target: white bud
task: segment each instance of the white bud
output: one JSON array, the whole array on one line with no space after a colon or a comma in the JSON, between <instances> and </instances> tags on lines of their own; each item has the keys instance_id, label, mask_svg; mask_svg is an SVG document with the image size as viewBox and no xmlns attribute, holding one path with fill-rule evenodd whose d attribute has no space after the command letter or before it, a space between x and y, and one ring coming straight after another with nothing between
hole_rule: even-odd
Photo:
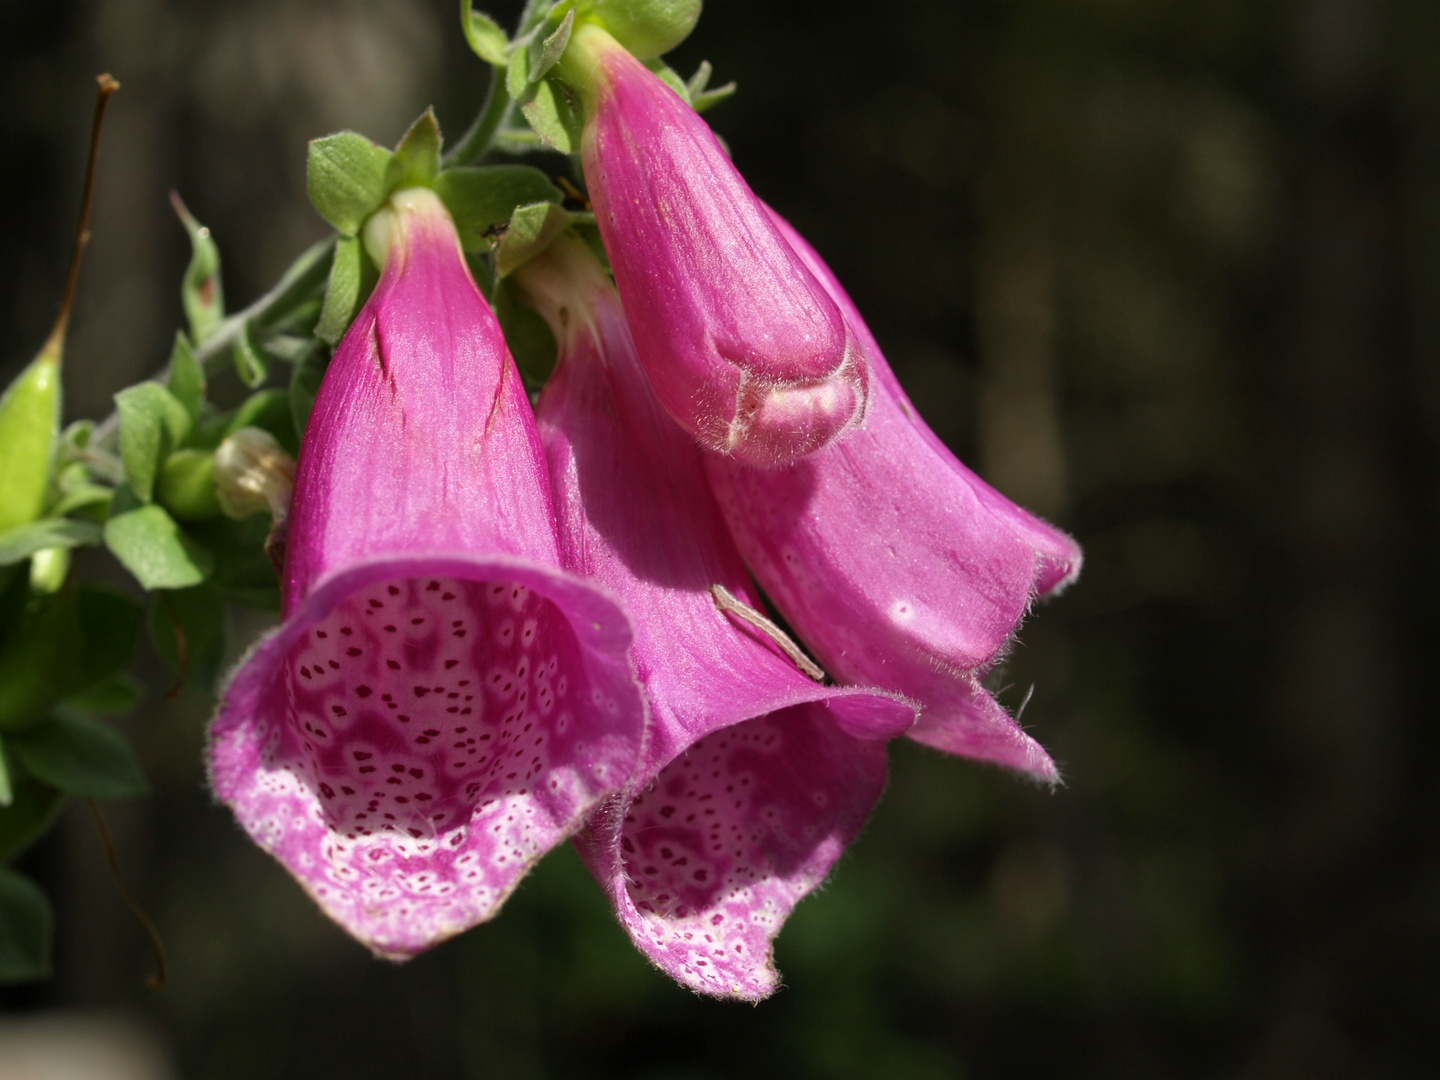
<instances>
[{"instance_id":1,"label":"white bud","mask_svg":"<svg viewBox=\"0 0 1440 1080\"><path fill-rule=\"evenodd\" d=\"M276 526L287 518L295 474L295 461L267 431L245 426L224 440L215 452L214 473L217 495L223 512L232 518L241 519L268 509Z\"/></svg>"}]
</instances>

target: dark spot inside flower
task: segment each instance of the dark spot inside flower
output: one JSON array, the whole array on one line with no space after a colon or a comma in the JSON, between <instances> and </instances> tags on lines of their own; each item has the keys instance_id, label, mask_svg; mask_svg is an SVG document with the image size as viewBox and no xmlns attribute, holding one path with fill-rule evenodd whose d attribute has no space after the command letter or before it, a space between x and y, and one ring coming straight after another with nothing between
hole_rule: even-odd
<instances>
[{"instance_id":1,"label":"dark spot inside flower","mask_svg":"<svg viewBox=\"0 0 1440 1080\"><path fill-rule=\"evenodd\" d=\"M439 730L431 728L432 729L425 729L423 733L424 735L432 737L438 736L441 732Z\"/></svg>"},{"instance_id":2,"label":"dark spot inside flower","mask_svg":"<svg viewBox=\"0 0 1440 1080\"><path fill-rule=\"evenodd\" d=\"M396 596L400 594L400 589L392 584L387 586L388 593L392 596Z\"/></svg>"},{"instance_id":3,"label":"dark spot inside flower","mask_svg":"<svg viewBox=\"0 0 1440 1080\"><path fill-rule=\"evenodd\" d=\"M336 660L331 660L327 662L329 667L335 670L339 670L340 665Z\"/></svg>"},{"instance_id":4,"label":"dark spot inside flower","mask_svg":"<svg viewBox=\"0 0 1440 1080\"><path fill-rule=\"evenodd\" d=\"M368 686L363 685L356 687L355 692L357 696L363 699L371 695L373 691Z\"/></svg>"},{"instance_id":5,"label":"dark spot inside flower","mask_svg":"<svg viewBox=\"0 0 1440 1080\"><path fill-rule=\"evenodd\" d=\"M317 630L315 635L319 638L323 639L328 637L328 635L325 631Z\"/></svg>"},{"instance_id":6,"label":"dark spot inside flower","mask_svg":"<svg viewBox=\"0 0 1440 1080\"><path fill-rule=\"evenodd\" d=\"M357 647L351 647L346 650L348 656L354 657L362 655L362 650Z\"/></svg>"},{"instance_id":7,"label":"dark spot inside flower","mask_svg":"<svg viewBox=\"0 0 1440 1080\"><path fill-rule=\"evenodd\" d=\"M347 715L347 711L341 706L335 704L332 708L332 712L338 717L342 717Z\"/></svg>"},{"instance_id":8,"label":"dark spot inside flower","mask_svg":"<svg viewBox=\"0 0 1440 1080\"><path fill-rule=\"evenodd\" d=\"M359 751L358 750L353 752L354 759L362 761L368 760L374 756L371 752Z\"/></svg>"},{"instance_id":9,"label":"dark spot inside flower","mask_svg":"<svg viewBox=\"0 0 1440 1080\"><path fill-rule=\"evenodd\" d=\"M424 621L424 617L416 617L411 620L411 625L421 625Z\"/></svg>"},{"instance_id":10,"label":"dark spot inside flower","mask_svg":"<svg viewBox=\"0 0 1440 1080\"><path fill-rule=\"evenodd\" d=\"M426 591L438 591L440 588L440 583L437 581L431 581L428 585Z\"/></svg>"},{"instance_id":11,"label":"dark spot inside flower","mask_svg":"<svg viewBox=\"0 0 1440 1080\"><path fill-rule=\"evenodd\" d=\"M411 768L409 771L409 775L417 779L423 778L424 774L423 769L417 768Z\"/></svg>"},{"instance_id":12,"label":"dark spot inside flower","mask_svg":"<svg viewBox=\"0 0 1440 1080\"><path fill-rule=\"evenodd\" d=\"M350 636L353 634L353 630L349 627L342 627L340 633L345 636Z\"/></svg>"},{"instance_id":13,"label":"dark spot inside flower","mask_svg":"<svg viewBox=\"0 0 1440 1080\"><path fill-rule=\"evenodd\" d=\"M458 665L459 661L455 659L446 660L444 666L447 671Z\"/></svg>"},{"instance_id":14,"label":"dark spot inside flower","mask_svg":"<svg viewBox=\"0 0 1440 1080\"><path fill-rule=\"evenodd\" d=\"M342 793L346 795L354 795L354 790L347 786L342 786L341 789Z\"/></svg>"},{"instance_id":15,"label":"dark spot inside flower","mask_svg":"<svg viewBox=\"0 0 1440 1080\"><path fill-rule=\"evenodd\" d=\"M397 626L387 624L383 627L385 631L393 633L397 632Z\"/></svg>"},{"instance_id":16,"label":"dark spot inside flower","mask_svg":"<svg viewBox=\"0 0 1440 1080\"><path fill-rule=\"evenodd\" d=\"M430 692L429 688L422 686L415 686L413 689L414 696L417 698L422 698Z\"/></svg>"},{"instance_id":17,"label":"dark spot inside flower","mask_svg":"<svg viewBox=\"0 0 1440 1080\"><path fill-rule=\"evenodd\" d=\"M673 816L676 811L676 807L667 805L661 808L659 812L661 816L668 819Z\"/></svg>"},{"instance_id":18,"label":"dark spot inside flower","mask_svg":"<svg viewBox=\"0 0 1440 1080\"><path fill-rule=\"evenodd\" d=\"M398 714L397 718L400 722L405 723L409 723L411 719L408 715L402 714Z\"/></svg>"},{"instance_id":19,"label":"dark spot inside flower","mask_svg":"<svg viewBox=\"0 0 1440 1080\"><path fill-rule=\"evenodd\" d=\"M359 768L358 772L362 774L366 774L375 771L375 766L363 766Z\"/></svg>"},{"instance_id":20,"label":"dark spot inside flower","mask_svg":"<svg viewBox=\"0 0 1440 1080\"><path fill-rule=\"evenodd\" d=\"M334 791L328 784L322 783L320 786L320 790L324 797L328 799L334 797Z\"/></svg>"}]
</instances>

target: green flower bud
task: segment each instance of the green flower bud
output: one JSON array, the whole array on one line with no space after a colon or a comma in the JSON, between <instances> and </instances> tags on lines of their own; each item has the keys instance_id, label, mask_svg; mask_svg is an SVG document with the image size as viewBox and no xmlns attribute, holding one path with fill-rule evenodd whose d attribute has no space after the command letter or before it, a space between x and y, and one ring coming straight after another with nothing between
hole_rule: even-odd
<instances>
[{"instance_id":1,"label":"green flower bud","mask_svg":"<svg viewBox=\"0 0 1440 1080\"><path fill-rule=\"evenodd\" d=\"M36 358L9 387L0 401L0 459L5 465L0 471L0 533L33 521L41 515L46 498L53 442L58 429L60 402L60 343L54 336Z\"/></svg>"},{"instance_id":2,"label":"green flower bud","mask_svg":"<svg viewBox=\"0 0 1440 1080\"><path fill-rule=\"evenodd\" d=\"M701 11L701 0L582 0L576 11L580 18L600 25L638 59L647 59L659 56L671 50L687 37L697 22Z\"/></svg>"},{"instance_id":3,"label":"green flower bud","mask_svg":"<svg viewBox=\"0 0 1440 1080\"><path fill-rule=\"evenodd\" d=\"M33 592L51 594L58 592L63 586L67 578L72 559L70 549L62 547L54 547L40 550L31 556L30 569L30 585Z\"/></svg>"},{"instance_id":4,"label":"green flower bud","mask_svg":"<svg viewBox=\"0 0 1440 1080\"><path fill-rule=\"evenodd\" d=\"M216 490L214 471L214 455L203 450L187 449L170 454L162 466L156 489L159 502L178 520L194 522L219 517L222 511Z\"/></svg>"},{"instance_id":5,"label":"green flower bud","mask_svg":"<svg viewBox=\"0 0 1440 1080\"><path fill-rule=\"evenodd\" d=\"M229 517L240 519L268 510L277 526L287 517L295 475L295 462L270 433L256 427L243 427L223 441L214 456L214 480L220 508Z\"/></svg>"}]
</instances>

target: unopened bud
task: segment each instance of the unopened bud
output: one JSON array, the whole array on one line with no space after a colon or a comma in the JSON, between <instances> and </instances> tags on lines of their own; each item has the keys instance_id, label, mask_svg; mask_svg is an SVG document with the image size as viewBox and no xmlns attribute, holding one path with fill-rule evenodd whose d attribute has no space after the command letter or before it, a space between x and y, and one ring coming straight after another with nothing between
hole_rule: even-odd
<instances>
[{"instance_id":1,"label":"unopened bud","mask_svg":"<svg viewBox=\"0 0 1440 1080\"><path fill-rule=\"evenodd\" d=\"M57 593L65 584L71 564L71 551L61 546L39 550L33 554L30 561L30 585L33 592L46 594Z\"/></svg>"},{"instance_id":2,"label":"unopened bud","mask_svg":"<svg viewBox=\"0 0 1440 1080\"><path fill-rule=\"evenodd\" d=\"M268 509L276 526L287 518L295 474L295 462L272 435L260 428L243 427L223 441L215 453L213 467L216 491L221 509L229 517L240 519Z\"/></svg>"},{"instance_id":3,"label":"unopened bud","mask_svg":"<svg viewBox=\"0 0 1440 1080\"><path fill-rule=\"evenodd\" d=\"M175 452L166 459L157 481L156 493L160 503L180 521L199 521L217 517L221 514L213 471L213 454L202 450L188 449Z\"/></svg>"}]
</instances>

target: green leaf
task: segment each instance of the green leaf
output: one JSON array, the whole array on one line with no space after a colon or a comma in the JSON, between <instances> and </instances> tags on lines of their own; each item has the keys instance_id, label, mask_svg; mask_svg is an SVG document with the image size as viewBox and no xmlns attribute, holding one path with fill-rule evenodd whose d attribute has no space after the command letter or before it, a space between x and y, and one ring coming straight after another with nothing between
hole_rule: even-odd
<instances>
[{"instance_id":1,"label":"green leaf","mask_svg":"<svg viewBox=\"0 0 1440 1080\"><path fill-rule=\"evenodd\" d=\"M68 548L99 544L101 537L101 527L92 522L57 518L47 518L0 533L0 565L10 565L23 560L44 549L57 547Z\"/></svg>"},{"instance_id":2,"label":"green leaf","mask_svg":"<svg viewBox=\"0 0 1440 1080\"><path fill-rule=\"evenodd\" d=\"M166 457L183 442L192 425L190 414L174 394L156 382L143 382L115 394L121 427L121 453L127 480L135 494L144 502L151 502L158 469Z\"/></svg>"},{"instance_id":3,"label":"green leaf","mask_svg":"<svg viewBox=\"0 0 1440 1080\"><path fill-rule=\"evenodd\" d=\"M737 84L733 81L723 86L693 95L691 103L696 113L703 113L716 104L732 96L737 91Z\"/></svg>"},{"instance_id":4,"label":"green leaf","mask_svg":"<svg viewBox=\"0 0 1440 1080\"><path fill-rule=\"evenodd\" d=\"M508 229L495 253L497 271L503 278L544 250L568 226L570 218L566 211L555 203L543 202L517 208L512 215Z\"/></svg>"},{"instance_id":5,"label":"green leaf","mask_svg":"<svg viewBox=\"0 0 1440 1080\"><path fill-rule=\"evenodd\" d=\"M103 715L119 715L129 712L143 701L147 691L145 684L123 672L114 675L98 684L65 699L62 705L78 711Z\"/></svg>"},{"instance_id":6,"label":"green leaf","mask_svg":"<svg viewBox=\"0 0 1440 1080\"><path fill-rule=\"evenodd\" d=\"M74 689L81 690L94 686L120 673L133 656L138 643L144 608L132 599L107 585L91 582L76 588L77 614L82 642Z\"/></svg>"},{"instance_id":7,"label":"green leaf","mask_svg":"<svg viewBox=\"0 0 1440 1080\"><path fill-rule=\"evenodd\" d=\"M495 165L489 166L455 168L444 171L435 179L434 188L452 215L463 246L468 251L489 251L493 237L492 229L508 222L516 206L548 201L559 203L564 196L539 169L522 165Z\"/></svg>"},{"instance_id":8,"label":"green leaf","mask_svg":"<svg viewBox=\"0 0 1440 1080\"><path fill-rule=\"evenodd\" d=\"M560 59L569 43L575 20L575 12L572 7L567 12L555 31L542 39L537 35L530 41L527 80L532 83L537 83L549 73Z\"/></svg>"},{"instance_id":9,"label":"green leaf","mask_svg":"<svg viewBox=\"0 0 1440 1080\"><path fill-rule=\"evenodd\" d=\"M51 955L53 931L53 915L48 901L41 889L28 878L7 868L0 867L0 983L16 983L47 978L51 973Z\"/></svg>"},{"instance_id":10,"label":"green leaf","mask_svg":"<svg viewBox=\"0 0 1440 1080\"><path fill-rule=\"evenodd\" d=\"M113 489L99 485L89 483L63 494L50 510L56 519L78 512L84 512L86 516L102 521L106 514L106 510L113 497Z\"/></svg>"},{"instance_id":11,"label":"green leaf","mask_svg":"<svg viewBox=\"0 0 1440 1080\"><path fill-rule=\"evenodd\" d=\"M171 203L190 238L192 246L192 257L182 282L182 302L194 341L202 342L224 318L224 303L220 272L220 257L218 248L209 230L192 216L177 193L171 191Z\"/></svg>"},{"instance_id":12,"label":"green leaf","mask_svg":"<svg viewBox=\"0 0 1440 1080\"><path fill-rule=\"evenodd\" d=\"M461 0L462 29L468 43L477 56L496 67L503 67L507 64L508 39L502 28L490 17L473 9L470 0Z\"/></svg>"},{"instance_id":13,"label":"green leaf","mask_svg":"<svg viewBox=\"0 0 1440 1080\"><path fill-rule=\"evenodd\" d=\"M293 367L289 391L289 400L293 428L297 436L303 435L328 364L329 357L328 350L316 349Z\"/></svg>"},{"instance_id":14,"label":"green leaf","mask_svg":"<svg viewBox=\"0 0 1440 1080\"><path fill-rule=\"evenodd\" d=\"M242 326L233 346L233 353L235 369L242 383L249 389L255 389L264 383L268 374L268 364L263 350L255 334L253 321L247 320Z\"/></svg>"},{"instance_id":15,"label":"green leaf","mask_svg":"<svg viewBox=\"0 0 1440 1080\"><path fill-rule=\"evenodd\" d=\"M198 362L190 342L183 331L177 331L170 361L167 379L167 388L184 407L193 421L199 417L201 406L207 393L207 383L203 368Z\"/></svg>"},{"instance_id":16,"label":"green leaf","mask_svg":"<svg viewBox=\"0 0 1440 1080\"><path fill-rule=\"evenodd\" d=\"M35 728L7 739L7 745L29 774L73 796L98 799L122 798L144 794L150 790L127 739L107 723L68 710L56 714Z\"/></svg>"},{"instance_id":17,"label":"green leaf","mask_svg":"<svg viewBox=\"0 0 1440 1080\"><path fill-rule=\"evenodd\" d=\"M578 153L584 117L582 106L569 89L554 79L548 78L530 86L517 100L523 115L542 142L561 153Z\"/></svg>"},{"instance_id":18,"label":"green leaf","mask_svg":"<svg viewBox=\"0 0 1440 1080\"><path fill-rule=\"evenodd\" d=\"M14 796L10 769L7 763L4 751L4 740L0 737L0 810L8 808L13 804Z\"/></svg>"},{"instance_id":19,"label":"green leaf","mask_svg":"<svg viewBox=\"0 0 1440 1080\"><path fill-rule=\"evenodd\" d=\"M528 41L523 48L517 40L506 74L506 90L512 99L519 100L532 85L528 80L529 56Z\"/></svg>"},{"instance_id":20,"label":"green leaf","mask_svg":"<svg viewBox=\"0 0 1440 1080\"><path fill-rule=\"evenodd\" d=\"M315 335L332 347L338 345L368 295L365 270L368 262L361 239L354 237L341 238L337 244L321 314L314 330Z\"/></svg>"},{"instance_id":21,"label":"green leaf","mask_svg":"<svg viewBox=\"0 0 1440 1080\"><path fill-rule=\"evenodd\" d=\"M440 170L442 137L432 108L428 108L414 123L398 145L386 175L387 193L403 187L428 185Z\"/></svg>"},{"instance_id":22,"label":"green leaf","mask_svg":"<svg viewBox=\"0 0 1440 1080\"><path fill-rule=\"evenodd\" d=\"M202 582L214 566L210 554L188 537L169 514L157 505L150 505L111 518L103 529L106 545L121 563L147 590L183 588Z\"/></svg>"},{"instance_id":23,"label":"green leaf","mask_svg":"<svg viewBox=\"0 0 1440 1080\"><path fill-rule=\"evenodd\" d=\"M298 452L298 441L287 391L276 388L258 392L246 400L230 418L225 427L223 437L227 438L244 427L257 427L269 432L293 458Z\"/></svg>"},{"instance_id":24,"label":"green leaf","mask_svg":"<svg viewBox=\"0 0 1440 1080\"><path fill-rule=\"evenodd\" d=\"M313 205L326 220L344 235L353 236L359 231L364 222L383 202L389 190L386 180L394 155L391 151L354 132L345 131L310 142L307 169L307 190Z\"/></svg>"},{"instance_id":25,"label":"green leaf","mask_svg":"<svg viewBox=\"0 0 1440 1080\"><path fill-rule=\"evenodd\" d=\"M224 658L226 635L225 606L220 595L206 585L195 588L157 593L152 604L149 619L151 640L156 651L175 674L183 674L186 684L207 694L212 693Z\"/></svg>"},{"instance_id":26,"label":"green leaf","mask_svg":"<svg viewBox=\"0 0 1440 1080\"><path fill-rule=\"evenodd\" d=\"M75 594L72 590L64 590L44 599L22 618L0 646L0 731L11 733L24 730L39 722L56 701L73 687L78 666L82 640Z\"/></svg>"},{"instance_id":27,"label":"green leaf","mask_svg":"<svg viewBox=\"0 0 1440 1080\"><path fill-rule=\"evenodd\" d=\"M12 760L10 764L13 801L0 812L0 864L10 861L22 852L50 827L64 802L64 795L58 789L26 775L18 763Z\"/></svg>"}]
</instances>

